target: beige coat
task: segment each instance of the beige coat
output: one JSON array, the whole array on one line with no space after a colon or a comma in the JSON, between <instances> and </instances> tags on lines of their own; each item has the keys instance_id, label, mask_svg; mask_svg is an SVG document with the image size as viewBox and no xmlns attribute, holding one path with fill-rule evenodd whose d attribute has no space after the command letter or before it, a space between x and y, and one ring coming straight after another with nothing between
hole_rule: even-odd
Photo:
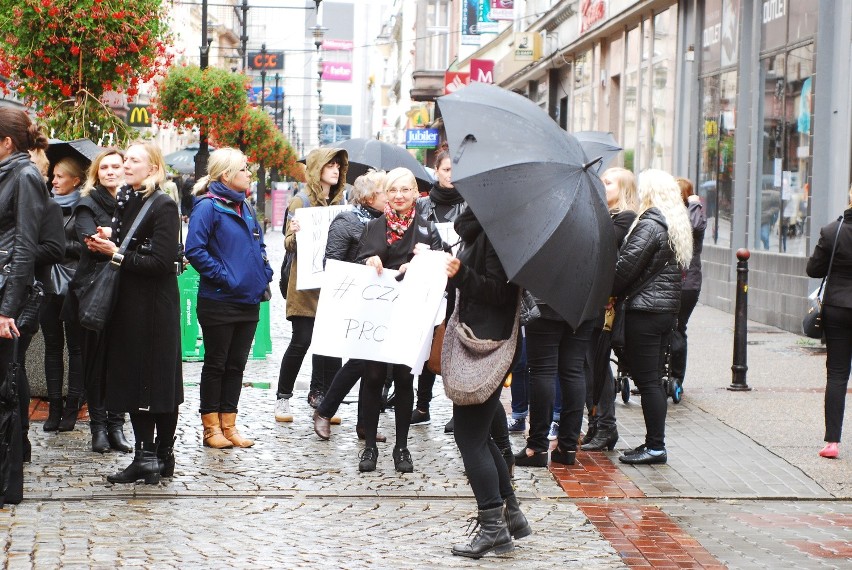
<instances>
[{"instance_id":1,"label":"beige coat","mask_svg":"<svg viewBox=\"0 0 852 570\"><path fill-rule=\"evenodd\" d=\"M311 204L304 204L301 197L293 197L289 203L284 245L287 252L296 252L297 233L291 230L289 221L293 216L294 211L305 206L320 207L342 204L344 194L344 190L348 165L348 155L346 151L338 148L317 148L309 154L306 161L307 195ZM288 282L286 308L286 317L315 317L320 289L302 290L296 290L297 274L297 261L294 257ZM331 188L328 199L322 198L322 188L320 184L320 178L323 167L336 156L341 162L339 183Z\"/></svg>"}]
</instances>

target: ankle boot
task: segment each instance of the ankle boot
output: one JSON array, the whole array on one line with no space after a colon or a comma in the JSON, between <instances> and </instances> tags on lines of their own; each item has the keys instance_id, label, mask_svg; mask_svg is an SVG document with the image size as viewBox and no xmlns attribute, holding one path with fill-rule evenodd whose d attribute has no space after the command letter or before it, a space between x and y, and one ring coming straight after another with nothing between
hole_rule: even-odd
<instances>
[{"instance_id":1,"label":"ankle boot","mask_svg":"<svg viewBox=\"0 0 852 570\"><path fill-rule=\"evenodd\" d=\"M500 554L511 552L514 548L513 542L504 518L503 507L497 507L492 509L480 510L477 518L470 521L475 524L473 531L476 532L469 544L457 544L452 547L452 554L478 559L490 552Z\"/></svg>"},{"instance_id":2,"label":"ankle boot","mask_svg":"<svg viewBox=\"0 0 852 570\"><path fill-rule=\"evenodd\" d=\"M113 475L107 477L108 482L113 483L134 483L138 480L143 479L146 485L156 484L160 481L161 475L161 469L159 461L157 458L156 445L150 442L136 442L136 448L135 455L132 463L122 471Z\"/></svg>"},{"instance_id":3,"label":"ankle boot","mask_svg":"<svg viewBox=\"0 0 852 570\"><path fill-rule=\"evenodd\" d=\"M221 428L224 436L228 440L236 447L245 448L252 447L255 441L242 437L239 433L235 425L237 413L220 413L219 416Z\"/></svg>"},{"instance_id":4,"label":"ankle boot","mask_svg":"<svg viewBox=\"0 0 852 570\"><path fill-rule=\"evenodd\" d=\"M506 499L504 506L504 516L506 523L508 529L513 538L518 539L528 536L533 532L525 516L520 509L519 502L514 494Z\"/></svg>"},{"instance_id":5,"label":"ankle boot","mask_svg":"<svg viewBox=\"0 0 852 570\"><path fill-rule=\"evenodd\" d=\"M119 426L110 426L108 429L108 437L109 447L114 450L126 453L133 451L133 447L129 443L125 437L122 426L118 425Z\"/></svg>"},{"instance_id":6,"label":"ankle boot","mask_svg":"<svg viewBox=\"0 0 852 570\"><path fill-rule=\"evenodd\" d=\"M175 463L174 450L174 442L177 440L173 436L168 443L158 439L157 452L157 457L160 462L160 472L162 477L172 477L174 474Z\"/></svg>"},{"instance_id":7,"label":"ankle boot","mask_svg":"<svg viewBox=\"0 0 852 570\"><path fill-rule=\"evenodd\" d=\"M74 430L78 414L82 404L82 397L72 397L68 396L66 400L61 419L58 425L58 432L66 432Z\"/></svg>"},{"instance_id":8,"label":"ankle boot","mask_svg":"<svg viewBox=\"0 0 852 570\"><path fill-rule=\"evenodd\" d=\"M92 452L105 453L110 447L106 428L101 426L96 426L92 428Z\"/></svg>"},{"instance_id":9,"label":"ankle boot","mask_svg":"<svg viewBox=\"0 0 852 570\"><path fill-rule=\"evenodd\" d=\"M504 460L507 466L509 473L511 479L514 475L515 457L512 452L511 448L506 448L501 451Z\"/></svg>"},{"instance_id":10,"label":"ankle boot","mask_svg":"<svg viewBox=\"0 0 852 570\"><path fill-rule=\"evenodd\" d=\"M582 445L581 448L584 451L599 451L605 448L611 451L613 450L619 438L619 436L616 426L609 429L598 429L592 439L588 442Z\"/></svg>"},{"instance_id":11,"label":"ankle boot","mask_svg":"<svg viewBox=\"0 0 852 570\"><path fill-rule=\"evenodd\" d=\"M60 422L62 417L63 407L63 401L61 397L59 398L49 398L49 412L48 417L43 426L43 430L47 432L53 431L57 431Z\"/></svg>"},{"instance_id":12,"label":"ankle boot","mask_svg":"<svg viewBox=\"0 0 852 570\"><path fill-rule=\"evenodd\" d=\"M204 446L220 449L233 448L233 443L224 436L221 428L219 414L214 412L214 413L203 414L201 417L204 428L203 435L203 442Z\"/></svg>"}]
</instances>

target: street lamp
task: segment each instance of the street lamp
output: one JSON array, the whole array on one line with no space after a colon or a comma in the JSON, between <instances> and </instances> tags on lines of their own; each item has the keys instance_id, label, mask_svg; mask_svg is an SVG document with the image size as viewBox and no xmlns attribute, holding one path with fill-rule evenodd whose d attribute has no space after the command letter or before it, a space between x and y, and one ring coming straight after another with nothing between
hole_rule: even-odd
<instances>
[{"instance_id":1,"label":"street lamp","mask_svg":"<svg viewBox=\"0 0 852 570\"><path fill-rule=\"evenodd\" d=\"M209 152L206 129L203 125L199 127L199 149L195 157L195 177L197 181L206 174ZM207 0L202 0L202 14L201 18L202 26L202 44L200 47L200 62L199 66L202 71L208 67L210 49L213 39L208 37L207 6Z\"/></svg>"}]
</instances>

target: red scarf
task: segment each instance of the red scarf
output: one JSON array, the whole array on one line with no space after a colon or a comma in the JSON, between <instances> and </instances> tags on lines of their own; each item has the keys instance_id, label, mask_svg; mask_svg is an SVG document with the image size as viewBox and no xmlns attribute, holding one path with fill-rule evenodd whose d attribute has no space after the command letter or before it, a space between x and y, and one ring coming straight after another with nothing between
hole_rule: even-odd
<instances>
[{"instance_id":1,"label":"red scarf","mask_svg":"<svg viewBox=\"0 0 852 570\"><path fill-rule=\"evenodd\" d=\"M402 238L414 219L415 213L414 205L408 212L398 215L388 202L385 207L384 213L387 221L387 227L386 234L388 246Z\"/></svg>"}]
</instances>

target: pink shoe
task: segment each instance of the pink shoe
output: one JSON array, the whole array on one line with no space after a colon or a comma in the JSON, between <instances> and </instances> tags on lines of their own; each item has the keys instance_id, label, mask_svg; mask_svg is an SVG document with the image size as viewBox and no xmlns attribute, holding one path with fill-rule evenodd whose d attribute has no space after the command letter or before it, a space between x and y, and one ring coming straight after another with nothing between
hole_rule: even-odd
<instances>
[{"instance_id":1,"label":"pink shoe","mask_svg":"<svg viewBox=\"0 0 852 570\"><path fill-rule=\"evenodd\" d=\"M834 458L838 457L839 451L837 442L828 442L825 446L819 453L820 457L830 458Z\"/></svg>"}]
</instances>

